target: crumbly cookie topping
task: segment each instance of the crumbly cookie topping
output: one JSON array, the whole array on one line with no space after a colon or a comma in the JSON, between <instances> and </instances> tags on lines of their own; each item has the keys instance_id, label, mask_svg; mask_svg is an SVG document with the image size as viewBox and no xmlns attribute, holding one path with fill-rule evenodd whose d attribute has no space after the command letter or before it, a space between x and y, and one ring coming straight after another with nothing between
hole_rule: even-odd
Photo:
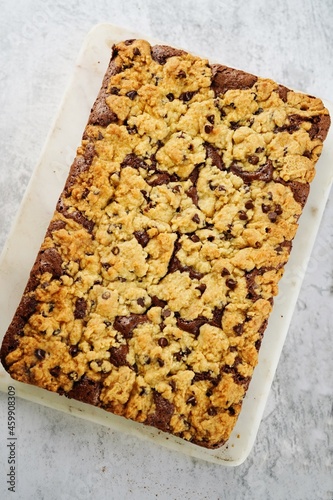
<instances>
[{"instance_id":1,"label":"crumbly cookie topping","mask_svg":"<svg viewBox=\"0 0 333 500\"><path fill-rule=\"evenodd\" d=\"M309 189L330 121L328 113L319 99L291 91L275 82L206 61L180 50L162 46L151 47L145 40L129 40L114 46L111 61L68 178L34 267L25 293L2 346L2 361L12 377L101 407L108 411L150 425L206 447L218 447L227 440L236 421L257 360L261 341Z\"/></svg>"}]
</instances>

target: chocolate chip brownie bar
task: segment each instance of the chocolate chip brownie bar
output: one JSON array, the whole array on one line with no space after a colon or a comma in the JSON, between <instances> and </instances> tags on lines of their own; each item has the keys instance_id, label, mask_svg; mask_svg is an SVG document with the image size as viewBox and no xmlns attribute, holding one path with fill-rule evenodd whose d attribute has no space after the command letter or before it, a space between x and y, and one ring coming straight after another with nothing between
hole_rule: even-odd
<instances>
[{"instance_id":1,"label":"chocolate chip brownie bar","mask_svg":"<svg viewBox=\"0 0 333 500\"><path fill-rule=\"evenodd\" d=\"M173 434L198 445L210 448L218 447L227 441L235 424L258 358L258 352L303 208L330 123L329 115L320 99L292 91L272 81L196 57L184 51L165 46L152 46L144 40L128 40L113 46L112 57L66 182L20 303L3 341L1 355L2 364L14 379L41 387Z\"/></svg>"}]
</instances>

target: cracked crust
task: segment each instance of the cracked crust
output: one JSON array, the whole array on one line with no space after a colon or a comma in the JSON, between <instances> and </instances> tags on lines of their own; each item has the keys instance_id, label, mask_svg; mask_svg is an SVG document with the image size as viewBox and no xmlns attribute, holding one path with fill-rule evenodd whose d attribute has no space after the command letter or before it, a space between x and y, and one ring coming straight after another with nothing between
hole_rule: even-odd
<instances>
[{"instance_id":1,"label":"cracked crust","mask_svg":"<svg viewBox=\"0 0 333 500\"><path fill-rule=\"evenodd\" d=\"M3 364L13 378L57 392L173 434L202 446L213 448L226 442L235 424L258 357L258 352L302 211L330 123L328 112L319 99L291 91L275 82L206 61L180 50L163 46L152 47L144 40L129 40L114 46L111 60L67 180L19 306L2 344L1 357Z\"/></svg>"}]
</instances>

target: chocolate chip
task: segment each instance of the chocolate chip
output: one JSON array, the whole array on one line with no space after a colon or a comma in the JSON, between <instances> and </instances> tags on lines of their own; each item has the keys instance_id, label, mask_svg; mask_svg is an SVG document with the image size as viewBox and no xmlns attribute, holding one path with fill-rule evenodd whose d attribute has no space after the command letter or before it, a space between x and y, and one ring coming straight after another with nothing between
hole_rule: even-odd
<instances>
[{"instance_id":1,"label":"chocolate chip","mask_svg":"<svg viewBox=\"0 0 333 500\"><path fill-rule=\"evenodd\" d=\"M268 213L270 211L271 207L270 205L262 204L261 207L263 213Z\"/></svg>"},{"instance_id":2,"label":"chocolate chip","mask_svg":"<svg viewBox=\"0 0 333 500\"><path fill-rule=\"evenodd\" d=\"M255 347L257 351L259 351L262 343L262 338L259 338L255 343Z\"/></svg>"},{"instance_id":3,"label":"chocolate chip","mask_svg":"<svg viewBox=\"0 0 333 500\"><path fill-rule=\"evenodd\" d=\"M243 331L243 324L238 324L233 327L233 331L238 335L241 335Z\"/></svg>"},{"instance_id":4,"label":"chocolate chip","mask_svg":"<svg viewBox=\"0 0 333 500\"><path fill-rule=\"evenodd\" d=\"M139 304L141 307L145 307L145 302L144 298L141 297L137 299L138 306Z\"/></svg>"},{"instance_id":5,"label":"chocolate chip","mask_svg":"<svg viewBox=\"0 0 333 500\"><path fill-rule=\"evenodd\" d=\"M192 379L192 384L196 382L206 380L210 380L210 382L213 378L212 372L210 371L205 371L203 372L195 372L195 374L193 378Z\"/></svg>"},{"instance_id":6,"label":"chocolate chip","mask_svg":"<svg viewBox=\"0 0 333 500\"><path fill-rule=\"evenodd\" d=\"M163 367L165 363L164 362L162 359L158 358L157 357L157 362L160 367Z\"/></svg>"},{"instance_id":7,"label":"chocolate chip","mask_svg":"<svg viewBox=\"0 0 333 500\"><path fill-rule=\"evenodd\" d=\"M230 128L233 130L237 130L240 126L239 122L231 121L230 122Z\"/></svg>"},{"instance_id":8,"label":"chocolate chip","mask_svg":"<svg viewBox=\"0 0 333 500\"><path fill-rule=\"evenodd\" d=\"M120 252L120 250L118 246L116 246L112 248L111 251L114 255L118 255Z\"/></svg>"},{"instance_id":9,"label":"chocolate chip","mask_svg":"<svg viewBox=\"0 0 333 500\"><path fill-rule=\"evenodd\" d=\"M192 239L190 240L195 243L200 242L200 238L195 234L192 235L188 238Z\"/></svg>"},{"instance_id":10,"label":"chocolate chip","mask_svg":"<svg viewBox=\"0 0 333 500\"><path fill-rule=\"evenodd\" d=\"M146 170L150 169L149 168L149 165L141 158L139 158L136 154L132 153L129 153L125 158L121 164L121 168L130 167L134 169L137 169L142 168Z\"/></svg>"},{"instance_id":11,"label":"chocolate chip","mask_svg":"<svg viewBox=\"0 0 333 500\"><path fill-rule=\"evenodd\" d=\"M127 46L132 45L135 40L136 39L128 39L124 41L124 44Z\"/></svg>"},{"instance_id":12,"label":"chocolate chip","mask_svg":"<svg viewBox=\"0 0 333 500\"><path fill-rule=\"evenodd\" d=\"M275 207L274 211L275 211L277 215L281 215L283 212L282 208L280 204L276 204Z\"/></svg>"},{"instance_id":13,"label":"chocolate chip","mask_svg":"<svg viewBox=\"0 0 333 500\"><path fill-rule=\"evenodd\" d=\"M221 308L215 307L213 311L212 318L208 322L209 325L219 328L221 328L222 317L223 315L224 309L222 306Z\"/></svg>"},{"instance_id":14,"label":"chocolate chip","mask_svg":"<svg viewBox=\"0 0 333 500\"><path fill-rule=\"evenodd\" d=\"M144 248L148 243L150 238L149 237L148 233L144 230L137 230L139 231L134 231L134 233L133 233L139 244Z\"/></svg>"},{"instance_id":15,"label":"chocolate chip","mask_svg":"<svg viewBox=\"0 0 333 500\"><path fill-rule=\"evenodd\" d=\"M174 99L174 94L172 93L168 93L166 96L169 101L172 102Z\"/></svg>"},{"instance_id":16,"label":"chocolate chip","mask_svg":"<svg viewBox=\"0 0 333 500\"><path fill-rule=\"evenodd\" d=\"M209 416L215 416L217 415L217 411L216 407L212 406L208 408L207 412Z\"/></svg>"},{"instance_id":17,"label":"chocolate chip","mask_svg":"<svg viewBox=\"0 0 333 500\"><path fill-rule=\"evenodd\" d=\"M138 95L137 91L133 90L132 90L128 92L127 91L126 96L132 100L134 100L134 98Z\"/></svg>"},{"instance_id":18,"label":"chocolate chip","mask_svg":"<svg viewBox=\"0 0 333 500\"><path fill-rule=\"evenodd\" d=\"M165 145L164 144L161 140L157 140L156 145L156 152L161 148ZM155 160L156 162L156 159L154 155L153 154L151 158Z\"/></svg>"},{"instance_id":19,"label":"chocolate chip","mask_svg":"<svg viewBox=\"0 0 333 500\"><path fill-rule=\"evenodd\" d=\"M227 410L230 416L234 416L236 412L235 411L235 410L232 406L227 409L229 410Z\"/></svg>"},{"instance_id":20,"label":"chocolate chip","mask_svg":"<svg viewBox=\"0 0 333 500\"><path fill-rule=\"evenodd\" d=\"M171 180L171 176L166 172L159 172L161 173L154 174L154 175L151 179L147 179L146 183L147 182L151 187L159 186L165 184L169 184Z\"/></svg>"},{"instance_id":21,"label":"chocolate chip","mask_svg":"<svg viewBox=\"0 0 333 500\"><path fill-rule=\"evenodd\" d=\"M169 344L168 340L164 337L161 337L158 341L158 345L163 348L168 346Z\"/></svg>"},{"instance_id":22,"label":"chocolate chip","mask_svg":"<svg viewBox=\"0 0 333 500\"><path fill-rule=\"evenodd\" d=\"M192 404L190 405L195 406L197 403L196 399L194 395L190 396L186 401L186 404Z\"/></svg>"},{"instance_id":23,"label":"chocolate chip","mask_svg":"<svg viewBox=\"0 0 333 500\"><path fill-rule=\"evenodd\" d=\"M229 240L233 239L233 234L232 236L231 230L226 230L228 231L224 231L223 234L224 239Z\"/></svg>"},{"instance_id":24,"label":"chocolate chip","mask_svg":"<svg viewBox=\"0 0 333 500\"><path fill-rule=\"evenodd\" d=\"M212 124L214 124L215 120L215 116L214 115L210 115L206 117L208 121Z\"/></svg>"},{"instance_id":25,"label":"chocolate chip","mask_svg":"<svg viewBox=\"0 0 333 500\"><path fill-rule=\"evenodd\" d=\"M207 287L207 285L203 283L201 283L198 287L194 288L199 291L201 295L204 293Z\"/></svg>"},{"instance_id":26,"label":"chocolate chip","mask_svg":"<svg viewBox=\"0 0 333 500\"><path fill-rule=\"evenodd\" d=\"M224 277L228 275L230 275L230 273L228 269L227 268L223 268L221 272L221 276Z\"/></svg>"},{"instance_id":27,"label":"chocolate chip","mask_svg":"<svg viewBox=\"0 0 333 500\"><path fill-rule=\"evenodd\" d=\"M190 266L182 266L180 270L182 271L180 272L188 272L191 279L195 279L200 280L204 275L204 274L198 271L197 271Z\"/></svg>"},{"instance_id":28,"label":"chocolate chip","mask_svg":"<svg viewBox=\"0 0 333 500\"><path fill-rule=\"evenodd\" d=\"M200 331L200 327L204 324L208 322L207 318L201 317L199 317L193 320L185 320L182 318L178 317L176 321L177 327L184 331L185 331L192 334L196 337L199 335Z\"/></svg>"},{"instance_id":29,"label":"chocolate chip","mask_svg":"<svg viewBox=\"0 0 333 500\"><path fill-rule=\"evenodd\" d=\"M198 202L199 200L197 190L195 186L191 186L186 192L187 195L191 198L194 205L198 207Z\"/></svg>"},{"instance_id":30,"label":"chocolate chip","mask_svg":"<svg viewBox=\"0 0 333 500\"><path fill-rule=\"evenodd\" d=\"M197 182L199 176L200 170L200 166L202 165L196 165L194 169L192 171L188 178L192 183L195 186Z\"/></svg>"},{"instance_id":31,"label":"chocolate chip","mask_svg":"<svg viewBox=\"0 0 333 500\"><path fill-rule=\"evenodd\" d=\"M184 70L179 70L179 71L176 76L176 78L183 79L187 78L186 77L186 74Z\"/></svg>"},{"instance_id":32,"label":"chocolate chip","mask_svg":"<svg viewBox=\"0 0 333 500\"><path fill-rule=\"evenodd\" d=\"M175 392L176 388L176 384L174 380L171 380L169 383L169 384L171 388L172 392Z\"/></svg>"},{"instance_id":33,"label":"chocolate chip","mask_svg":"<svg viewBox=\"0 0 333 500\"><path fill-rule=\"evenodd\" d=\"M171 313L170 309L164 309L161 314L161 315L164 319L170 316L171 314Z\"/></svg>"},{"instance_id":34,"label":"chocolate chip","mask_svg":"<svg viewBox=\"0 0 333 500\"><path fill-rule=\"evenodd\" d=\"M77 345L73 345L69 347L69 354L73 357L77 356L79 351L79 349Z\"/></svg>"},{"instance_id":35,"label":"chocolate chip","mask_svg":"<svg viewBox=\"0 0 333 500\"><path fill-rule=\"evenodd\" d=\"M74 318L77 319L82 319L85 317L87 309L87 301L83 298L77 298L75 305L74 314Z\"/></svg>"},{"instance_id":36,"label":"chocolate chip","mask_svg":"<svg viewBox=\"0 0 333 500\"><path fill-rule=\"evenodd\" d=\"M200 223L200 219L198 214L197 213L192 217L192 221L198 224Z\"/></svg>"},{"instance_id":37,"label":"chocolate chip","mask_svg":"<svg viewBox=\"0 0 333 500\"><path fill-rule=\"evenodd\" d=\"M204 129L205 133L209 134L210 133L211 133L214 127L212 126L214 125L207 125L209 124L205 125Z\"/></svg>"},{"instance_id":38,"label":"chocolate chip","mask_svg":"<svg viewBox=\"0 0 333 500\"><path fill-rule=\"evenodd\" d=\"M180 362L182 359L182 354L183 353L179 352L174 354L174 359L175 357L176 361Z\"/></svg>"},{"instance_id":39,"label":"chocolate chip","mask_svg":"<svg viewBox=\"0 0 333 500\"><path fill-rule=\"evenodd\" d=\"M141 54L140 50L138 49L140 48L135 47L133 50L133 55L138 56L142 55Z\"/></svg>"},{"instance_id":40,"label":"chocolate chip","mask_svg":"<svg viewBox=\"0 0 333 500\"><path fill-rule=\"evenodd\" d=\"M229 279L226 279L226 285L229 289L233 290L235 289L237 285L237 281L231 278L227 278Z\"/></svg>"},{"instance_id":41,"label":"chocolate chip","mask_svg":"<svg viewBox=\"0 0 333 500\"><path fill-rule=\"evenodd\" d=\"M187 102L191 100L193 96L198 92L196 91L187 91L180 94L179 99L183 101L183 102Z\"/></svg>"},{"instance_id":42,"label":"chocolate chip","mask_svg":"<svg viewBox=\"0 0 333 500\"><path fill-rule=\"evenodd\" d=\"M120 91L120 89L116 87L111 87L110 92L111 95L118 95Z\"/></svg>"},{"instance_id":43,"label":"chocolate chip","mask_svg":"<svg viewBox=\"0 0 333 500\"><path fill-rule=\"evenodd\" d=\"M113 327L125 337L123 338L131 338L133 330L140 324L149 321L146 315L132 314L128 316L116 316L115 321L114 319Z\"/></svg>"},{"instance_id":44,"label":"chocolate chip","mask_svg":"<svg viewBox=\"0 0 333 500\"><path fill-rule=\"evenodd\" d=\"M268 213L268 217L269 219L272 223L276 222L278 216L276 212L274 211L272 211Z\"/></svg>"},{"instance_id":45,"label":"chocolate chip","mask_svg":"<svg viewBox=\"0 0 333 500\"><path fill-rule=\"evenodd\" d=\"M259 157L255 155L251 155L247 157L247 161L251 164L253 165L257 165L259 161Z\"/></svg>"},{"instance_id":46,"label":"chocolate chip","mask_svg":"<svg viewBox=\"0 0 333 500\"><path fill-rule=\"evenodd\" d=\"M245 208L248 209L252 209L254 208L254 204L253 204L252 200L248 200L245 204Z\"/></svg>"},{"instance_id":47,"label":"chocolate chip","mask_svg":"<svg viewBox=\"0 0 333 500\"><path fill-rule=\"evenodd\" d=\"M248 217L245 211L242 210L238 212L239 218L241 220L247 220L248 218Z\"/></svg>"},{"instance_id":48,"label":"chocolate chip","mask_svg":"<svg viewBox=\"0 0 333 500\"><path fill-rule=\"evenodd\" d=\"M59 377L60 373L61 370L59 365L58 365L50 369L49 370L50 374L54 377L56 378Z\"/></svg>"},{"instance_id":49,"label":"chocolate chip","mask_svg":"<svg viewBox=\"0 0 333 500\"><path fill-rule=\"evenodd\" d=\"M42 349L36 349L35 352L35 357L36 355L37 359L42 360L44 359L46 355L46 351Z\"/></svg>"}]
</instances>

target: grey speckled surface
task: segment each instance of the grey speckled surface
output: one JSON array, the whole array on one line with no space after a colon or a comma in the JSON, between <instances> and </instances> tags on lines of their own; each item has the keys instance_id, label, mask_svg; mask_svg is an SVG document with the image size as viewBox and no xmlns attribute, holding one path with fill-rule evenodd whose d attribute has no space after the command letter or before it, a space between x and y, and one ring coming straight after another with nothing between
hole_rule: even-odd
<instances>
[{"instance_id":1,"label":"grey speckled surface","mask_svg":"<svg viewBox=\"0 0 333 500\"><path fill-rule=\"evenodd\" d=\"M333 500L333 378L332 333L333 287L333 197L328 202L255 445L244 465L231 469L205 463L23 400L18 400L17 416L18 454L18 477L16 493L7 492L5 468L0 470L0 497L23 499L88 499L92 498L129 499L266 499ZM0 249L4 245L13 220L69 79L79 50L86 34L93 25L100 22L111 22L205 54L210 58L264 76L333 101L333 5L331 1L299 0L195 1L164 0L90 1L62 1L2 0L1 5L0 28L0 136L1 152L0 175ZM6 464L7 456L6 442L7 397L0 393L0 462Z\"/></svg>"}]
</instances>

